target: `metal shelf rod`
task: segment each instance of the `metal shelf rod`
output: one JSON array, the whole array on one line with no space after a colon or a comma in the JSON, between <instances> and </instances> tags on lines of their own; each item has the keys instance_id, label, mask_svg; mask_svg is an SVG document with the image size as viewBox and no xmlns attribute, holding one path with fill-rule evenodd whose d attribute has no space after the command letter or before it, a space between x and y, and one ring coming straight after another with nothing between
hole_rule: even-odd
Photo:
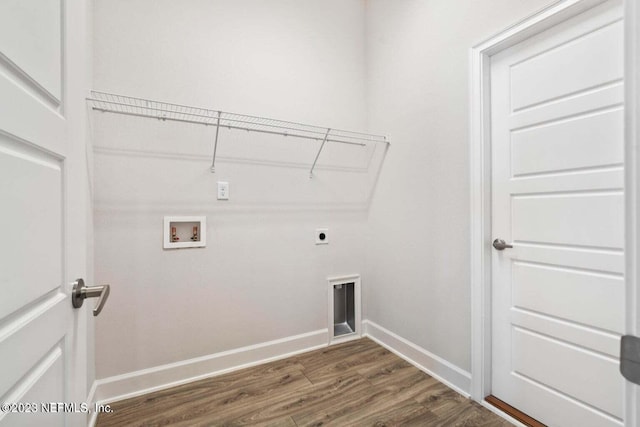
<instances>
[{"instance_id":1,"label":"metal shelf rod","mask_svg":"<svg viewBox=\"0 0 640 427\"><path fill-rule=\"evenodd\" d=\"M360 132L347 131L293 122L227 112L183 105L162 102L96 91L92 91L92 97L86 98L93 110L153 119L203 125L216 127L211 167L211 172L215 172L215 166L220 128L249 131L316 141L322 141L310 170L310 176L312 176L320 155L326 143L330 142L364 147L369 144L380 143L389 144L385 136L368 134Z\"/></svg>"},{"instance_id":2,"label":"metal shelf rod","mask_svg":"<svg viewBox=\"0 0 640 427\"><path fill-rule=\"evenodd\" d=\"M310 172L310 178L314 177L313 176L313 171L324 146L327 141L331 129L327 129L325 136L313 162Z\"/></svg>"},{"instance_id":3,"label":"metal shelf rod","mask_svg":"<svg viewBox=\"0 0 640 427\"><path fill-rule=\"evenodd\" d=\"M176 108L181 108L192 109L217 113L218 110L213 110L206 108L164 102L132 97L128 96L97 91L92 91L93 96L86 99L98 103L108 103L123 106L144 109L156 109L152 107L118 101L103 99L98 99L98 97L103 96L111 98L115 97L142 102L148 104L150 103L155 104L169 106ZM230 112L221 112L225 114L259 120L271 120L291 125L295 128L300 127L313 128L317 129L317 132L323 135L327 128L319 126L300 123L291 121L270 119L262 117ZM365 140L372 142L378 142L387 143L386 136L332 128L332 134L341 133L366 136ZM169 111L181 114L189 114L181 111ZM208 116L202 116L215 119L216 115ZM114 112L112 110L97 108L101 110ZM165 110L157 109L160 111L167 111ZM356 138L350 136L348 138ZM308 132L315 132L310 130Z\"/></svg>"},{"instance_id":4,"label":"metal shelf rod","mask_svg":"<svg viewBox=\"0 0 640 427\"><path fill-rule=\"evenodd\" d=\"M152 115L148 115L139 113L132 113L100 109L102 108L93 107L94 110L103 112L147 118L151 118L163 121L173 121L192 124L197 124L217 127L217 123L207 123L199 121L166 117L160 117ZM230 129L264 133L282 136L289 136L304 139L318 141L323 141L322 137L311 136L307 135L293 133L254 129L229 125L221 124L220 127ZM366 143L355 142L332 138L328 138L327 142L339 143L343 144L361 146L366 146Z\"/></svg>"},{"instance_id":5,"label":"metal shelf rod","mask_svg":"<svg viewBox=\"0 0 640 427\"><path fill-rule=\"evenodd\" d=\"M184 116L200 117L212 120L211 122L202 120L203 121L183 119L160 114L157 115L114 110L94 106L93 109L98 111L129 115L141 117L155 118L159 120L167 120L178 121L187 123L202 124L214 126L218 125L217 121L226 122L242 123L259 126L282 129L289 129L319 135L316 137L310 137L317 140L322 140L326 130L325 128L322 132L303 129L296 129L284 126L262 123L252 122L226 117L219 117L201 114L182 112L170 112ZM385 142L375 139L343 135L351 139L369 142ZM155 111L159 113L166 113L166 110L158 108L150 107L135 106L132 108ZM219 126L244 130L251 130L261 132L265 131L260 129L244 127L235 127L222 123ZM98 101L101 103L106 103L121 106L130 106L127 104L111 101ZM294 136L293 134L286 132L278 133L282 135ZM337 142L337 140L331 140L331 142ZM300 137L298 133L295 136ZM362 136L367 134L358 134Z\"/></svg>"},{"instance_id":6,"label":"metal shelf rod","mask_svg":"<svg viewBox=\"0 0 640 427\"><path fill-rule=\"evenodd\" d=\"M220 128L220 119L221 113L219 110L218 113L215 138L214 144L214 147L212 160L211 171L213 173L215 173L215 164L217 148L219 132Z\"/></svg>"}]
</instances>

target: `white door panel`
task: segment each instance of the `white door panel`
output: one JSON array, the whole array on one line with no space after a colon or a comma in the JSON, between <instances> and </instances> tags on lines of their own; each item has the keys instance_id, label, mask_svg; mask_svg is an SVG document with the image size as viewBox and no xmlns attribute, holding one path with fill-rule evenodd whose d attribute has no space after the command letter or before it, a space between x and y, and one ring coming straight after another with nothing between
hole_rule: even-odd
<instances>
[{"instance_id":1,"label":"white door panel","mask_svg":"<svg viewBox=\"0 0 640 427\"><path fill-rule=\"evenodd\" d=\"M543 335L556 337L560 341L575 345L580 347L589 348L596 352L615 358L618 355L620 346L620 339L618 334L602 331L595 330L588 326L583 326L572 321L565 321L555 317L551 317L541 313L536 313L526 309L512 308L510 320L512 324L516 324L527 330L533 330Z\"/></svg>"},{"instance_id":2,"label":"white door panel","mask_svg":"<svg viewBox=\"0 0 640 427\"><path fill-rule=\"evenodd\" d=\"M523 130L529 127L541 126L547 123L570 119L581 115L597 113L604 110L622 106L622 103L624 86L621 78L609 84L607 84L556 100L539 107L523 110L517 112L513 111L508 120L509 125L512 130Z\"/></svg>"},{"instance_id":3,"label":"white door panel","mask_svg":"<svg viewBox=\"0 0 640 427\"><path fill-rule=\"evenodd\" d=\"M64 377L65 361L63 357L64 352L62 342L49 351L44 358L35 365L23 382L26 386L17 389L5 398L7 402L65 402ZM40 407L38 412L34 414L7 413L2 423L8 426L31 426L38 427L45 426L60 427L65 426L65 413L61 411L51 412L44 412Z\"/></svg>"},{"instance_id":4,"label":"white door panel","mask_svg":"<svg viewBox=\"0 0 640 427\"><path fill-rule=\"evenodd\" d=\"M62 92L62 0L3 0L0 4L0 51L7 62L11 63L20 73L55 103L60 103Z\"/></svg>"},{"instance_id":5,"label":"white door panel","mask_svg":"<svg viewBox=\"0 0 640 427\"><path fill-rule=\"evenodd\" d=\"M37 146L41 148L42 153L53 153L66 156L67 144L66 138L67 132L66 123L58 108L54 109L44 102L44 98L37 93L33 92L27 84L2 73L3 69L0 65L0 93L4 102L0 102L0 133L14 139L13 141L7 141L8 144L14 143ZM33 124L40 123L39 127Z\"/></svg>"},{"instance_id":6,"label":"white door panel","mask_svg":"<svg viewBox=\"0 0 640 427\"><path fill-rule=\"evenodd\" d=\"M31 286L16 286L0 300L0 319L33 300L60 286L63 275L63 239L61 227L63 209L62 205L63 199L62 165L60 161L43 153L34 154L32 149L17 151L15 146L7 147L6 141L8 137L0 135L0 168L7 177L0 184L0 198L3 202L3 217L4 221L3 240L4 244L0 245L0 259L13 260L0 270L0 282L4 289L9 289L13 281L18 277ZM42 193L36 199L32 195Z\"/></svg>"},{"instance_id":7,"label":"white door panel","mask_svg":"<svg viewBox=\"0 0 640 427\"><path fill-rule=\"evenodd\" d=\"M623 88L623 34L621 0L611 0L572 18L493 56L491 60L492 212L492 236L513 243L513 248L492 252L492 394L549 426L622 426L624 380L618 371L619 339L625 323L624 246Z\"/></svg>"},{"instance_id":8,"label":"white door panel","mask_svg":"<svg viewBox=\"0 0 640 427\"><path fill-rule=\"evenodd\" d=\"M617 358L606 356L545 336L515 327L513 331L513 369L516 374L521 375L589 405L600 408L605 412L619 418L622 417L623 389L622 384L619 380L618 363Z\"/></svg>"},{"instance_id":9,"label":"white door panel","mask_svg":"<svg viewBox=\"0 0 640 427\"><path fill-rule=\"evenodd\" d=\"M624 238L623 227L624 199L622 191L589 194L585 190L571 194L526 196L512 195L512 228L513 232L512 239L517 241L559 244L605 248L619 248L623 246Z\"/></svg>"},{"instance_id":10,"label":"white door panel","mask_svg":"<svg viewBox=\"0 0 640 427\"><path fill-rule=\"evenodd\" d=\"M556 266L527 263L515 261L512 267L512 306L529 310L562 319L621 334L624 330L624 311L612 312L599 309L603 306L622 307L624 303L624 281L621 275L605 274Z\"/></svg>"},{"instance_id":11,"label":"white door panel","mask_svg":"<svg viewBox=\"0 0 640 427\"><path fill-rule=\"evenodd\" d=\"M595 167L588 170L541 174L534 177L528 177L514 178L508 183L508 187L511 194L520 195L539 193L566 192L575 192L583 190L587 188L592 191L597 190L608 190L621 188L624 184L624 171L622 165L607 167Z\"/></svg>"},{"instance_id":12,"label":"white door panel","mask_svg":"<svg viewBox=\"0 0 640 427\"><path fill-rule=\"evenodd\" d=\"M623 147L613 146L608 142L612 139L623 140L623 110L621 106L614 109L561 121L512 133L511 145L512 155L512 175L516 177L531 174L536 174L569 170L607 165L619 165L623 163ZM552 151L554 156L548 156Z\"/></svg>"},{"instance_id":13,"label":"white door panel","mask_svg":"<svg viewBox=\"0 0 640 427\"><path fill-rule=\"evenodd\" d=\"M549 427L561 426L578 427L620 427L622 424L619 418L609 415L601 410L592 407L586 404L576 400L561 392L545 386L526 377L514 373L514 377L518 380L519 384L518 399L524 401L531 401L539 410L553 412L553 421L546 420Z\"/></svg>"},{"instance_id":14,"label":"white door panel","mask_svg":"<svg viewBox=\"0 0 640 427\"><path fill-rule=\"evenodd\" d=\"M0 367L0 377L4 380L0 385L0 396L5 394L11 389L12 385L18 383L21 378L25 377L41 358L55 347L60 346L61 342L65 337L70 315L67 298L64 294L57 293L36 304L33 309L29 310L10 323L15 329L6 333L2 338L3 345L0 349L0 360L4 360Z\"/></svg>"},{"instance_id":15,"label":"white door panel","mask_svg":"<svg viewBox=\"0 0 640 427\"><path fill-rule=\"evenodd\" d=\"M545 51L538 48L533 56L510 65L512 90L511 107L515 111L582 91L607 84L620 79L623 66L623 47L618 38L623 29L620 17L612 23L603 23L604 27L596 28L590 27L591 31L580 34L572 40L563 34L564 41ZM603 67L602 62L613 65Z\"/></svg>"},{"instance_id":16,"label":"white door panel","mask_svg":"<svg viewBox=\"0 0 640 427\"><path fill-rule=\"evenodd\" d=\"M3 201L2 218L4 239L0 249L0 258L3 264L0 270L0 280L6 292L0 302L0 402L19 403L37 387L52 391L51 396L62 398L61 402L71 400L66 392L65 369L54 369L53 366L64 366L67 361L68 345L73 339L71 305L64 285L65 277L63 223L64 219L63 163L56 160L56 156L27 142L4 135L0 139L0 170L4 176L0 183L0 196ZM9 426L33 423L46 415L0 413L0 424ZM41 363L50 359L51 365ZM62 413L62 423L67 417Z\"/></svg>"},{"instance_id":17,"label":"white door panel","mask_svg":"<svg viewBox=\"0 0 640 427\"><path fill-rule=\"evenodd\" d=\"M84 227L88 220L84 208L87 183L79 182L86 168L86 157L79 155L85 142L81 139L84 113L85 55L82 45L69 40L82 36L86 10L84 1L38 0L9 0L0 2L0 221L2 225L2 243L0 247L0 286L3 291L0 302L0 402L11 404L37 404L37 413L0 412L0 426L59 426L86 425L87 414L59 410L46 413L41 405L52 402L81 404L86 398L87 364L86 309L74 310L71 304L69 282L86 274L85 254L79 255L75 248L88 248L83 233L71 232L70 227Z\"/></svg>"},{"instance_id":18,"label":"white door panel","mask_svg":"<svg viewBox=\"0 0 640 427\"><path fill-rule=\"evenodd\" d=\"M531 263L554 265L560 265L565 267L597 271L602 271L622 275L624 271L624 255L622 251L610 250L601 250L590 248L571 247L534 243L520 243L503 256L507 257L525 260Z\"/></svg>"}]
</instances>

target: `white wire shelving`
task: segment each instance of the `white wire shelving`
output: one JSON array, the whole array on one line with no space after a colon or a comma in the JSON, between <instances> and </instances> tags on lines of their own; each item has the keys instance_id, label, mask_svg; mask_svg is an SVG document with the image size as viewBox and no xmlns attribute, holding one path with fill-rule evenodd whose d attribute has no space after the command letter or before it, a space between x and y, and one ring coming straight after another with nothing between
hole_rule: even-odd
<instances>
[{"instance_id":1,"label":"white wire shelving","mask_svg":"<svg viewBox=\"0 0 640 427\"><path fill-rule=\"evenodd\" d=\"M326 143L346 144L365 147L370 144L389 144L385 136L342 130L262 117L247 115L191 106L177 104L97 91L92 91L90 96L87 100L92 110L155 119L163 121L172 121L210 126L216 126L216 131L212 158L211 171L215 172L216 153L218 145L220 128L243 130L271 134L322 142L310 170L310 176L312 176L320 155Z\"/></svg>"}]
</instances>

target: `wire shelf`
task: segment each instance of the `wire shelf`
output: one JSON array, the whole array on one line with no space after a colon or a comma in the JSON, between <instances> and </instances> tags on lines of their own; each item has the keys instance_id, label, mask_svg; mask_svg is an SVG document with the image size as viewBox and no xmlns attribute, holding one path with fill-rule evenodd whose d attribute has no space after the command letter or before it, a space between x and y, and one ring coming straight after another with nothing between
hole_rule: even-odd
<instances>
[{"instance_id":1,"label":"wire shelf","mask_svg":"<svg viewBox=\"0 0 640 427\"><path fill-rule=\"evenodd\" d=\"M377 143L389 144L385 136L342 130L262 117L241 114L139 98L97 91L91 91L91 97L86 99L93 110L140 117L157 119L163 121L175 121L216 127L216 133L211 170L215 172L215 159L219 133L220 128L244 130L313 140L322 142L311 169L312 174L322 149L327 142L361 146Z\"/></svg>"}]
</instances>

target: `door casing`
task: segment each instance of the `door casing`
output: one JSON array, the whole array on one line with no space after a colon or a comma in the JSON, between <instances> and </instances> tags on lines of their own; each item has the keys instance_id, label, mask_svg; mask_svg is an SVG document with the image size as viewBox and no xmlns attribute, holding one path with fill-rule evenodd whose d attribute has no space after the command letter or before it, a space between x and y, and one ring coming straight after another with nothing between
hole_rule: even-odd
<instances>
[{"instance_id":1,"label":"door casing","mask_svg":"<svg viewBox=\"0 0 640 427\"><path fill-rule=\"evenodd\" d=\"M491 277L491 179L490 58L495 54L608 0L564 0L547 7L471 48L470 53L470 158L471 198L470 202L471 286L471 398L488 407L483 398L491 393ZM625 265L627 313L626 326L628 334L640 335L640 286L638 286L640 258L640 184L640 161L638 125L640 110L640 0L624 0L625 22L625 217ZM625 425L631 427L640 424L639 387L627 382L625 390Z\"/></svg>"}]
</instances>

